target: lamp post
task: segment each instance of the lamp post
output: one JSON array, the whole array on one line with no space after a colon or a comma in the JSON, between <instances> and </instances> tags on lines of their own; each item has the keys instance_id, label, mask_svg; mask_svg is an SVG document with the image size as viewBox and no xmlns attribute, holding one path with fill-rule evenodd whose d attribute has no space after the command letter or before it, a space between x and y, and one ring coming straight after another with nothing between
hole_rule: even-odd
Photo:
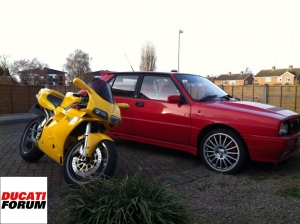
<instances>
[{"instance_id":1,"label":"lamp post","mask_svg":"<svg viewBox=\"0 0 300 224\"><path fill-rule=\"evenodd\" d=\"M183 30L179 29L179 33L178 46L178 73L179 71L179 62L180 48L180 34L183 33Z\"/></svg>"}]
</instances>

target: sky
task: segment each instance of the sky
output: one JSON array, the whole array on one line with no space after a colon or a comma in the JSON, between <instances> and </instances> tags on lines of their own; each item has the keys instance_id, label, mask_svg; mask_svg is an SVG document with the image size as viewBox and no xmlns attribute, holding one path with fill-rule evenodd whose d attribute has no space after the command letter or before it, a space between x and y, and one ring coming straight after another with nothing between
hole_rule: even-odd
<instances>
[{"instance_id":1,"label":"sky","mask_svg":"<svg viewBox=\"0 0 300 224\"><path fill-rule=\"evenodd\" d=\"M141 48L149 41L155 48L157 56L157 71L167 72L178 68L178 52L180 43L179 71L183 72L197 74L204 76L210 75L217 76L221 74L238 73L247 67L251 69L254 75L263 69L280 68L286 68L290 65L300 68L300 23L300 0L185 0L112 0L108 1L100 0L0 0L0 55L8 55L11 63L16 60L37 58L40 62L47 63L51 69L62 70L68 56L78 48L89 55L92 59L90 63L92 71L104 70L121 71L130 71L132 66L135 71L139 70ZM184 32L179 34L180 28Z\"/></svg>"}]
</instances>

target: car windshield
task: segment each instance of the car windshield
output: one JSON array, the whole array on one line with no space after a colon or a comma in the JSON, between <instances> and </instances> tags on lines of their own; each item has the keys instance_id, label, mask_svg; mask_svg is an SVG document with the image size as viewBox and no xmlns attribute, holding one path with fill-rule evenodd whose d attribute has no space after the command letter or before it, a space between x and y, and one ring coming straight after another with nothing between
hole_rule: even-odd
<instances>
[{"instance_id":1,"label":"car windshield","mask_svg":"<svg viewBox=\"0 0 300 224\"><path fill-rule=\"evenodd\" d=\"M201 76L186 74L176 74L176 78L180 81L191 97L196 101L206 101L223 98L224 100L224 96L226 96L230 97L227 93L213 83L207 79Z\"/></svg>"},{"instance_id":2,"label":"car windshield","mask_svg":"<svg viewBox=\"0 0 300 224\"><path fill-rule=\"evenodd\" d=\"M113 95L112 96L111 86L106 82L98 78L95 78L91 80L87 83L101 98L102 98L108 102L114 104Z\"/></svg>"}]
</instances>

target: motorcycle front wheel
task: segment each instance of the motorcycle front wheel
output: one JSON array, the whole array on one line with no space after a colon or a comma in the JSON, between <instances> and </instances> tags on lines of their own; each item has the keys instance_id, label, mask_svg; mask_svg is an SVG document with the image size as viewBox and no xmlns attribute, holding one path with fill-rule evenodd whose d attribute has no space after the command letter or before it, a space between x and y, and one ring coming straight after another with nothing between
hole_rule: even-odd
<instances>
[{"instance_id":1,"label":"motorcycle front wheel","mask_svg":"<svg viewBox=\"0 0 300 224\"><path fill-rule=\"evenodd\" d=\"M116 147L112 141L104 140L98 144L97 148L94 151L92 157L87 160L82 156L83 148L84 144L84 140L80 140L72 145L66 153L64 162L63 167L63 174L65 179L68 184L84 184L89 182L89 178L97 176L106 177L111 177L114 173L117 163L118 157Z\"/></svg>"},{"instance_id":2,"label":"motorcycle front wheel","mask_svg":"<svg viewBox=\"0 0 300 224\"><path fill-rule=\"evenodd\" d=\"M44 116L38 116L30 121L28 125L26 127L23 133L20 144L20 154L23 159L28 162L35 162L41 158L44 154L38 147L36 143L36 141L37 129L40 123L44 120Z\"/></svg>"}]
</instances>

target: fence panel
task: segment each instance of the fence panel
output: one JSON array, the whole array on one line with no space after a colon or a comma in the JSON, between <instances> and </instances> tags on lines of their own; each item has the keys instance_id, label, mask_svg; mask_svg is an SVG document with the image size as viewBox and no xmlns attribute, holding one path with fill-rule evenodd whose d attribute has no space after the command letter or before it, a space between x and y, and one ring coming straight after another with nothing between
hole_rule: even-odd
<instances>
[{"instance_id":1,"label":"fence panel","mask_svg":"<svg viewBox=\"0 0 300 224\"><path fill-rule=\"evenodd\" d=\"M246 101L254 101L254 86L253 86L247 85L249 86L245 86L244 85L242 94L243 96L243 100Z\"/></svg>"},{"instance_id":2,"label":"fence panel","mask_svg":"<svg viewBox=\"0 0 300 224\"><path fill-rule=\"evenodd\" d=\"M232 96L241 100L243 100L243 86L234 86L233 91Z\"/></svg>"},{"instance_id":3,"label":"fence panel","mask_svg":"<svg viewBox=\"0 0 300 224\"><path fill-rule=\"evenodd\" d=\"M222 86L222 89L227 93L232 96L233 96L233 86Z\"/></svg>"},{"instance_id":4,"label":"fence panel","mask_svg":"<svg viewBox=\"0 0 300 224\"><path fill-rule=\"evenodd\" d=\"M281 107L295 111L296 109L296 86L282 86Z\"/></svg>"},{"instance_id":5,"label":"fence panel","mask_svg":"<svg viewBox=\"0 0 300 224\"><path fill-rule=\"evenodd\" d=\"M28 86L12 86L12 100L13 108L12 113L21 113L28 112L30 108L30 102L29 98L30 98L29 94L30 90L29 92L30 87Z\"/></svg>"},{"instance_id":6,"label":"fence panel","mask_svg":"<svg viewBox=\"0 0 300 224\"><path fill-rule=\"evenodd\" d=\"M269 86L268 89L267 99L267 103L275 106L281 107L281 96L282 86Z\"/></svg>"},{"instance_id":7,"label":"fence panel","mask_svg":"<svg viewBox=\"0 0 300 224\"><path fill-rule=\"evenodd\" d=\"M264 101L264 86L260 86L254 85L253 88L254 88L253 95L254 93L253 98L254 100L252 101L257 102L263 103Z\"/></svg>"},{"instance_id":8,"label":"fence panel","mask_svg":"<svg viewBox=\"0 0 300 224\"><path fill-rule=\"evenodd\" d=\"M231 86L227 85L221 87L224 91L236 98L240 98L241 100L258 102L262 103L266 101L268 104L292 110L300 113L300 85L286 86L273 86L255 85L235 86ZM0 84L0 93L1 91L0 100L0 114L27 113L32 105L32 104L37 102L35 94L36 95L43 86L24 86L4 85ZM64 94L67 92L77 92L80 90L74 86L48 86L48 88L58 91ZM266 99L264 99L264 95L265 89L266 87ZM197 95L199 92L197 89Z\"/></svg>"},{"instance_id":9,"label":"fence panel","mask_svg":"<svg viewBox=\"0 0 300 224\"><path fill-rule=\"evenodd\" d=\"M0 114L10 114L12 110L12 86L10 85L0 85Z\"/></svg>"}]
</instances>

